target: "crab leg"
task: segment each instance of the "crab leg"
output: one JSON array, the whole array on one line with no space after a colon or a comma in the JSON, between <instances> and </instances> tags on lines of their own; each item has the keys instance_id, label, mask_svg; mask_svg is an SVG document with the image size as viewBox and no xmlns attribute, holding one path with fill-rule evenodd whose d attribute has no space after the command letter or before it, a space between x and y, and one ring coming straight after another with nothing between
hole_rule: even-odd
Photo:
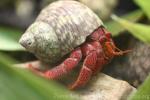
<instances>
[{"instance_id":1,"label":"crab leg","mask_svg":"<svg viewBox=\"0 0 150 100\"><path fill-rule=\"evenodd\" d=\"M66 74L71 71L74 67L76 67L80 60L81 60L82 56L81 50L82 49L78 48L76 49L71 53L70 57L65 60L64 62L57 66L51 69L46 71L47 72L42 72L36 69L31 66L29 68L34 72L37 74L49 79L56 79L60 76L64 74Z\"/></svg>"},{"instance_id":2,"label":"crab leg","mask_svg":"<svg viewBox=\"0 0 150 100\"><path fill-rule=\"evenodd\" d=\"M93 71L93 75L96 75L103 67L103 66L106 62L106 61L103 57L99 57L98 56L96 65L92 71Z\"/></svg>"},{"instance_id":3,"label":"crab leg","mask_svg":"<svg viewBox=\"0 0 150 100\"><path fill-rule=\"evenodd\" d=\"M70 86L69 85L69 89L74 89L78 87L80 87L86 84L90 78L92 74L92 69L96 64L97 59L97 55L96 51L91 51L87 56L84 61L83 66L81 69L80 73L76 81Z\"/></svg>"}]
</instances>

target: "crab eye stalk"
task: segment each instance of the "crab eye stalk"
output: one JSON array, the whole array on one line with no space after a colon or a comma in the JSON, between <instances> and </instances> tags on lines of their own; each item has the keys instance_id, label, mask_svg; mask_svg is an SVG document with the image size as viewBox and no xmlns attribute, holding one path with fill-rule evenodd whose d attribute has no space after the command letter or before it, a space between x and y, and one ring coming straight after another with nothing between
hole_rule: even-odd
<instances>
[{"instance_id":1,"label":"crab eye stalk","mask_svg":"<svg viewBox=\"0 0 150 100\"><path fill-rule=\"evenodd\" d=\"M100 41L101 43L105 43L107 40L107 38L103 36L104 37L100 37Z\"/></svg>"}]
</instances>

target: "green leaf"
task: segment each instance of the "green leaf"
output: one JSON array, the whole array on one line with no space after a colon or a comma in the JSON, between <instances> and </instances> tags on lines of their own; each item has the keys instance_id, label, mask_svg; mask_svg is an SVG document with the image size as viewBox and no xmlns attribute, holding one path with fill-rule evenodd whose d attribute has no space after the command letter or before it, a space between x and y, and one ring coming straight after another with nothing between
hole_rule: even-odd
<instances>
[{"instance_id":1,"label":"green leaf","mask_svg":"<svg viewBox=\"0 0 150 100\"><path fill-rule=\"evenodd\" d=\"M150 43L150 26L142 24L134 23L128 21L120 18L114 15L112 18L117 22L123 27L129 31L132 35L141 40L147 43Z\"/></svg>"},{"instance_id":2,"label":"green leaf","mask_svg":"<svg viewBox=\"0 0 150 100\"><path fill-rule=\"evenodd\" d=\"M72 100L70 92L68 91L63 87L56 83L52 81L48 81L43 78L34 75L28 71L24 69L15 68L10 65L15 62L11 62L10 64L11 59L7 57L2 54L0 54L0 90L0 99L3 100Z\"/></svg>"},{"instance_id":3,"label":"green leaf","mask_svg":"<svg viewBox=\"0 0 150 100\"><path fill-rule=\"evenodd\" d=\"M125 28L121 26L119 25L121 24L119 24L115 21L112 20L106 23L105 24L107 28L112 34L114 36L120 35L118 34L126 29ZM136 22L137 21L142 17L143 13L141 10L138 10L134 11L128 14L121 16L121 18L123 18L133 22Z\"/></svg>"},{"instance_id":4,"label":"green leaf","mask_svg":"<svg viewBox=\"0 0 150 100\"><path fill-rule=\"evenodd\" d=\"M11 28L4 27L0 26L0 50L9 51L13 51L24 50L23 46L22 48L21 46L18 42L18 41L20 37L22 32L19 30Z\"/></svg>"},{"instance_id":5,"label":"green leaf","mask_svg":"<svg viewBox=\"0 0 150 100\"><path fill-rule=\"evenodd\" d=\"M140 6L150 20L150 0L134 0L136 4Z\"/></svg>"},{"instance_id":6,"label":"green leaf","mask_svg":"<svg viewBox=\"0 0 150 100\"><path fill-rule=\"evenodd\" d=\"M150 75L149 75L144 82L138 89L137 92L136 92L128 98L130 99L128 100L150 100L150 85L149 87L150 83Z\"/></svg>"}]
</instances>

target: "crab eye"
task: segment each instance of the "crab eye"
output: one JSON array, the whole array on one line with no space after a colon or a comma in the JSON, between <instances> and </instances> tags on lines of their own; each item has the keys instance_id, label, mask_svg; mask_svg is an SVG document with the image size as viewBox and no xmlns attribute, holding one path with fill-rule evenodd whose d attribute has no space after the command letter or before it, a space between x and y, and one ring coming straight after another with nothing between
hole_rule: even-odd
<instances>
[{"instance_id":1,"label":"crab eye","mask_svg":"<svg viewBox=\"0 0 150 100\"><path fill-rule=\"evenodd\" d=\"M106 33L106 37L109 39L113 38L112 37L111 33Z\"/></svg>"},{"instance_id":2,"label":"crab eye","mask_svg":"<svg viewBox=\"0 0 150 100\"><path fill-rule=\"evenodd\" d=\"M107 41L106 37L101 37L100 40L101 43L103 43Z\"/></svg>"}]
</instances>

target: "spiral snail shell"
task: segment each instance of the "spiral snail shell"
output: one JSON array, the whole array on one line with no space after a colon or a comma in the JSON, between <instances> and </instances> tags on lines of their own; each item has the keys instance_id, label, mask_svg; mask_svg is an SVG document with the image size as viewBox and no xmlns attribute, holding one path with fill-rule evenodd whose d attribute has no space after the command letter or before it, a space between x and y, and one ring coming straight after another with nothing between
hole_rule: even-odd
<instances>
[{"instance_id":1,"label":"spiral snail shell","mask_svg":"<svg viewBox=\"0 0 150 100\"><path fill-rule=\"evenodd\" d=\"M42 10L37 18L34 23L30 25L19 41L22 46L23 46L29 51L35 54L40 60L45 62L48 63L57 63L64 56L83 43L84 43L86 39L94 30L103 25L102 21L98 18L96 14L86 6L85 5L78 2L76 1L67 0L63 1L57 1L53 3L52 3Z\"/></svg>"}]
</instances>

